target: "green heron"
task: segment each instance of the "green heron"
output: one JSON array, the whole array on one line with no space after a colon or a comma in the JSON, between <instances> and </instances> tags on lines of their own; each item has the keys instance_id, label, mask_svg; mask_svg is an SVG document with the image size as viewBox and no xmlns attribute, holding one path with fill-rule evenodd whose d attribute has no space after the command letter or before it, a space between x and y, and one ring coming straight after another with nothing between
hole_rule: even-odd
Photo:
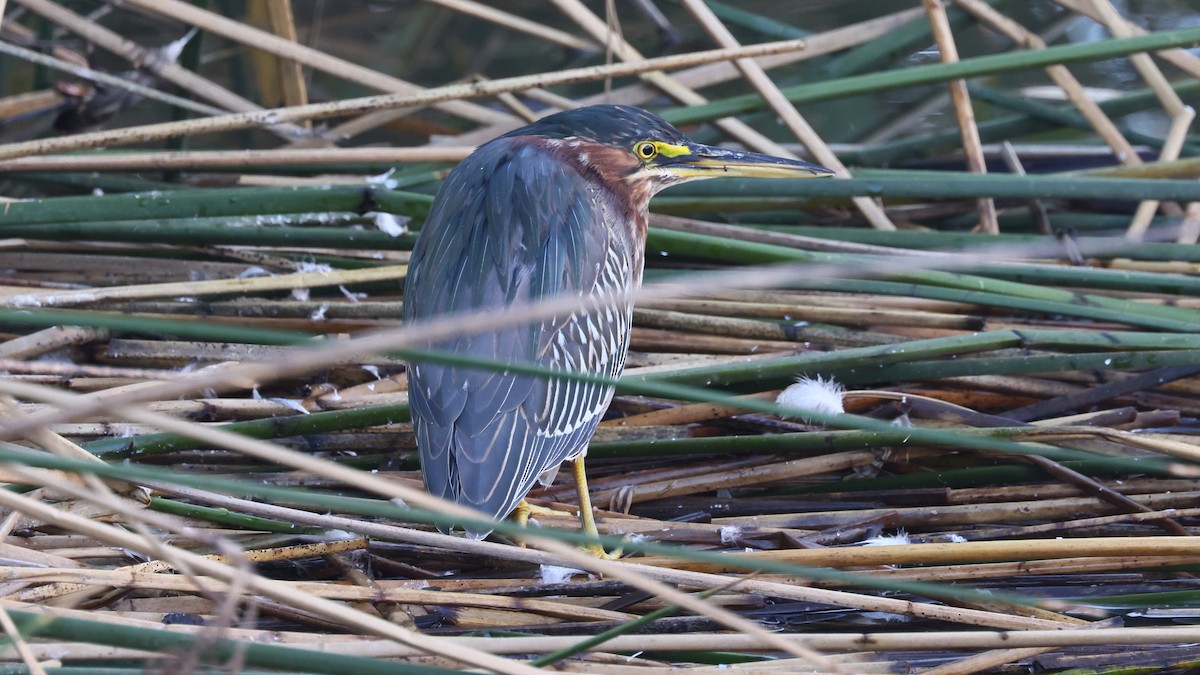
<instances>
[{"instance_id":1,"label":"green heron","mask_svg":"<svg viewBox=\"0 0 1200 675\"><path fill-rule=\"evenodd\" d=\"M825 176L833 172L813 164L693 143L660 117L633 106L598 105L554 114L482 145L455 168L440 189L412 253L406 286L403 319L408 322L508 307L563 295L582 298L580 310L519 326L500 328L427 345L432 349L513 364L536 364L550 369L619 377L629 348L632 310L626 291L641 285L649 199L661 189L690 180L727 176L770 177ZM564 461L572 460L584 531L596 535L584 469L586 447L613 396L613 387L584 381L546 378L416 360L408 368L411 413L426 487L431 494L474 508L496 520L516 510L519 519L529 518L524 497L538 479L548 484Z\"/></svg>"}]
</instances>

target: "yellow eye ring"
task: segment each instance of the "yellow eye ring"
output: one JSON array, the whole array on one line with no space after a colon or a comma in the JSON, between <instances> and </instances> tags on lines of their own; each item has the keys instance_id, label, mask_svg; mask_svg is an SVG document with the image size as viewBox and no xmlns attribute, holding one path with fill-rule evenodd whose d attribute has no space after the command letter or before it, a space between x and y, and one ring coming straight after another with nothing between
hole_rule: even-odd
<instances>
[{"instance_id":1,"label":"yellow eye ring","mask_svg":"<svg viewBox=\"0 0 1200 675\"><path fill-rule=\"evenodd\" d=\"M658 155L658 148L654 143L648 142L643 142L635 145L635 154L643 160L650 160Z\"/></svg>"}]
</instances>

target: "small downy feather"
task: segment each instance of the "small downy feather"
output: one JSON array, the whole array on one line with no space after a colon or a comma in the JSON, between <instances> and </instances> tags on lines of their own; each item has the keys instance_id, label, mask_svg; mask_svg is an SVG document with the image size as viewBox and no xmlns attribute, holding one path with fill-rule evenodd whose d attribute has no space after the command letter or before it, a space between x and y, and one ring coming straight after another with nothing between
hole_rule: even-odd
<instances>
[{"instance_id":1,"label":"small downy feather","mask_svg":"<svg viewBox=\"0 0 1200 675\"><path fill-rule=\"evenodd\" d=\"M832 378L827 380L819 376L813 378L803 376L782 392L775 400L778 405L821 414L841 414L845 412L842 399L846 389ZM807 419L804 414L799 412L800 419Z\"/></svg>"},{"instance_id":2,"label":"small downy feather","mask_svg":"<svg viewBox=\"0 0 1200 675\"><path fill-rule=\"evenodd\" d=\"M861 545L866 546L885 546L906 545L912 543L907 532L903 529L898 529L894 535L890 535L882 534L871 537L863 541Z\"/></svg>"},{"instance_id":3,"label":"small downy feather","mask_svg":"<svg viewBox=\"0 0 1200 675\"><path fill-rule=\"evenodd\" d=\"M548 565L540 565L539 571L542 584L548 585L565 583L570 581L572 577L577 574L587 574L584 570L560 566Z\"/></svg>"}]
</instances>

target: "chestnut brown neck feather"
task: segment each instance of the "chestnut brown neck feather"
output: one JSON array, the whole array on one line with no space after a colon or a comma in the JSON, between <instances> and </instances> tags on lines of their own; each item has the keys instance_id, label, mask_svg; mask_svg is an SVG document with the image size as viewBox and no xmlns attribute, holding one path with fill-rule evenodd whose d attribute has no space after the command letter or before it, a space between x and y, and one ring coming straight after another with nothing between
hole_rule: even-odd
<instances>
[{"instance_id":1,"label":"chestnut brown neck feather","mask_svg":"<svg viewBox=\"0 0 1200 675\"><path fill-rule=\"evenodd\" d=\"M653 193L650 181L631 177L641 166L641 162L628 150L580 139L541 139L541 145L570 167L582 174L589 183L602 186L607 190L611 206L624 217L620 219L632 227L639 250L646 237L648 203Z\"/></svg>"}]
</instances>

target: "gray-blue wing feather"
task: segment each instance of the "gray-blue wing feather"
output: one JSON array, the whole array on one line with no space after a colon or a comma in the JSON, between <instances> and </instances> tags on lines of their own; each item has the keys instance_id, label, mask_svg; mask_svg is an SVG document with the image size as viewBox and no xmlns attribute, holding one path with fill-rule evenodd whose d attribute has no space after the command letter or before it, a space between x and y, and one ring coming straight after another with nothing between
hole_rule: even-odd
<instances>
[{"instance_id":1,"label":"gray-blue wing feather","mask_svg":"<svg viewBox=\"0 0 1200 675\"><path fill-rule=\"evenodd\" d=\"M564 294L582 297L627 286L631 278L629 244L603 223L612 213L608 194L589 185L583 176L559 163L547 150L519 138L493 141L459 165L443 185L412 255L405 293L406 322L527 303ZM582 453L612 395L611 387L424 362L409 365L409 396L427 489L432 493L479 509L495 518L508 514L542 472ZM616 376L622 370L631 314L624 299L590 300L590 310L448 340L429 347L507 363L532 363L554 368Z\"/></svg>"}]
</instances>

